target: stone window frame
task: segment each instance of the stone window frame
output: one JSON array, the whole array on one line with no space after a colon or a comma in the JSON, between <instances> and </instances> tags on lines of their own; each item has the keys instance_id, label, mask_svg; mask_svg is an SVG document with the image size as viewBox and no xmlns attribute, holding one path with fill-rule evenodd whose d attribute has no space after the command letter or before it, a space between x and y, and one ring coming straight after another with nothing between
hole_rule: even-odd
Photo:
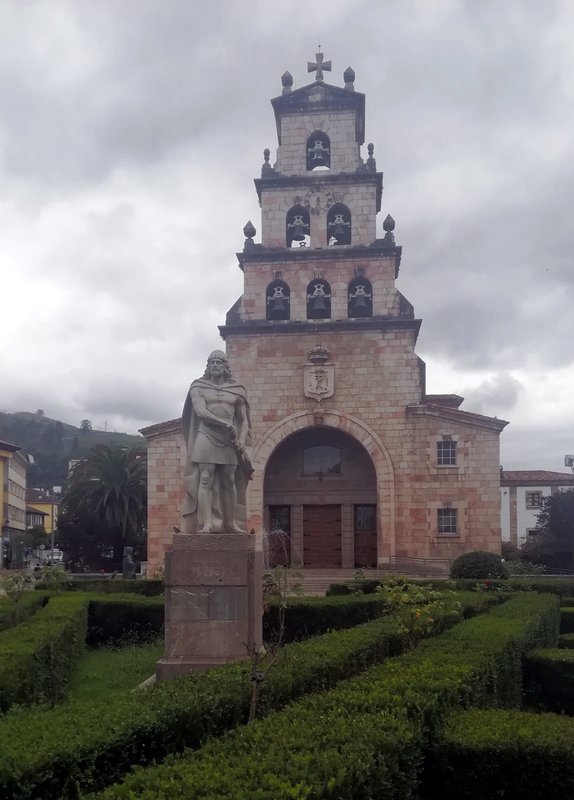
<instances>
[{"instance_id":1,"label":"stone window frame","mask_svg":"<svg viewBox=\"0 0 574 800\"><path fill-rule=\"evenodd\" d=\"M467 536L468 520L468 501L459 499L446 500L430 503L428 506L431 539L436 542L457 540L455 541L464 542ZM439 533L438 528L438 510L448 507L457 511L457 533Z\"/></svg>"},{"instance_id":2,"label":"stone window frame","mask_svg":"<svg viewBox=\"0 0 574 800\"><path fill-rule=\"evenodd\" d=\"M373 316L373 288L372 283L365 275L355 275L349 282L347 286L347 316L349 319L364 318L369 318ZM368 313L363 314L359 317L351 315L351 300L350 296L353 289L360 284L365 284L368 291Z\"/></svg>"},{"instance_id":3,"label":"stone window frame","mask_svg":"<svg viewBox=\"0 0 574 800\"><path fill-rule=\"evenodd\" d=\"M329 247L347 247L352 245L353 241L353 213L350 207L346 204L340 201L339 201L330 206L328 210L325 221L326 229L326 240ZM336 222L332 217L340 213L341 214L348 213L349 235L349 242L344 244L329 244L330 238L330 233L329 228Z\"/></svg>"},{"instance_id":4,"label":"stone window frame","mask_svg":"<svg viewBox=\"0 0 574 800\"><path fill-rule=\"evenodd\" d=\"M328 163L324 165L319 165L325 172L331 169L331 151L332 147L331 138L327 133L319 128L315 128L307 137L305 143L305 157L306 173L313 173L317 167L312 167L312 159L309 154L309 150L312 149L311 144L311 140L320 140L324 146L327 144L326 152L329 156L325 159Z\"/></svg>"},{"instance_id":5,"label":"stone window frame","mask_svg":"<svg viewBox=\"0 0 574 800\"><path fill-rule=\"evenodd\" d=\"M440 430L428 439L431 470L436 474L450 471L455 472L463 469L466 461L462 445L463 443L458 433L452 433L449 429ZM438 462L438 448L439 442L444 441L444 437L449 437L449 440L455 442L456 454L456 464L450 465L446 464L441 466Z\"/></svg>"},{"instance_id":6,"label":"stone window frame","mask_svg":"<svg viewBox=\"0 0 574 800\"><path fill-rule=\"evenodd\" d=\"M451 435L446 434L436 441L436 451L437 467L441 468L446 467L457 467L458 463L457 459L458 453L457 439Z\"/></svg>"},{"instance_id":7,"label":"stone window frame","mask_svg":"<svg viewBox=\"0 0 574 800\"><path fill-rule=\"evenodd\" d=\"M543 495L542 490L534 490L530 491L525 491L525 508L531 510L539 509L542 508L543 500L544 499ZM539 501L532 500L535 497L539 498Z\"/></svg>"}]
</instances>

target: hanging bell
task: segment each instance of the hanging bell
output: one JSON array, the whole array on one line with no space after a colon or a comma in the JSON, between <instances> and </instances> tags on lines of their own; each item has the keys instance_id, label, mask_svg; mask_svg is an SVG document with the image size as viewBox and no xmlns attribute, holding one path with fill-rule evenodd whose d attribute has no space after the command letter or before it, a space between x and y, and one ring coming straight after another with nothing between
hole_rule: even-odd
<instances>
[{"instance_id":1,"label":"hanging bell","mask_svg":"<svg viewBox=\"0 0 574 800\"><path fill-rule=\"evenodd\" d=\"M338 240L346 236L348 232L348 226L344 226L343 222L339 222L334 225L333 230L333 234Z\"/></svg>"},{"instance_id":2,"label":"hanging bell","mask_svg":"<svg viewBox=\"0 0 574 800\"><path fill-rule=\"evenodd\" d=\"M315 315L319 315L324 313L328 311L328 307L326 299L324 295L319 295L311 299L310 304L310 308L311 312Z\"/></svg>"},{"instance_id":3,"label":"hanging bell","mask_svg":"<svg viewBox=\"0 0 574 800\"><path fill-rule=\"evenodd\" d=\"M368 307L367 297L363 293L358 295L350 298L350 307L352 311L365 311Z\"/></svg>"},{"instance_id":4,"label":"hanging bell","mask_svg":"<svg viewBox=\"0 0 574 800\"><path fill-rule=\"evenodd\" d=\"M275 318L282 316L288 311L288 306L286 297L278 297L270 300L270 314Z\"/></svg>"},{"instance_id":5,"label":"hanging bell","mask_svg":"<svg viewBox=\"0 0 574 800\"><path fill-rule=\"evenodd\" d=\"M292 241L296 241L299 242L304 240L306 233L305 226L300 224L296 224L292 226L292 232L291 237Z\"/></svg>"}]
</instances>

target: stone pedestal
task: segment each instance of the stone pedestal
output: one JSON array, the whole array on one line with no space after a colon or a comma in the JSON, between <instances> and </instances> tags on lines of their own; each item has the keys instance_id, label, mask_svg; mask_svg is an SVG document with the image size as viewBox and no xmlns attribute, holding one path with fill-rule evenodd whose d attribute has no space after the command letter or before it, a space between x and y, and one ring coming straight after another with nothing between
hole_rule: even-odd
<instances>
[{"instance_id":1,"label":"stone pedestal","mask_svg":"<svg viewBox=\"0 0 574 800\"><path fill-rule=\"evenodd\" d=\"M247 534L212 533L208 534L175 534L172 548L166 553L165 574L165 649L163 658L157 663L156 674L158 680L170 679L198 670L203 670L237 660L248 658L248 645L259 649L262 642L262 553L256 550L256 536Z\"/></svg>"}]
</instances>

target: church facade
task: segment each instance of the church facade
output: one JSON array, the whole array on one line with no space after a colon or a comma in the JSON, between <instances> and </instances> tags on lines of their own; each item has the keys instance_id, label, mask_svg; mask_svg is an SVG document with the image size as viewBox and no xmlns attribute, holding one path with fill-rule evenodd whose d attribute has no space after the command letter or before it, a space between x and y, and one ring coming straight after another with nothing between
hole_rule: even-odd
<instances>
[{"instance_id":1,"label":"church facade","mask_svg":"<svg viewBox=\"0 0 574 800\"><path fill-rule=\"evenodd\" d=\"M297 90L289 73L282 75L282 94L272 100L279 143L275 164L271 166L268 149L256 186L261 208L261 243L255 243L256 231L250 221L244 228L245 244L237 259L244 276L244 290L220 329L234 378L247 387L253 428L252 460L255 471L247 495L248 529L271 531L271 562L318 568L383 566L394 558L453 558L469 549L500 551L499 436L507 422L461 410L462 398L456 395L428 395L425 386L425 365L414 351L421 322L396 286L402 251L395 241L395 222L388 214L383 223L384 236L377 237L377 216L382 206L383 176L377 170L372 143L361 157L365 136L365 96L354 89L354 71L346 69L343 87L326 84L322 72L330 67L318 54L315 81ZM150 575L161 567L174 530L181 525L183 442L180 419L147 427L149 480L148 557Z\"/></svg>"}]
</instances>

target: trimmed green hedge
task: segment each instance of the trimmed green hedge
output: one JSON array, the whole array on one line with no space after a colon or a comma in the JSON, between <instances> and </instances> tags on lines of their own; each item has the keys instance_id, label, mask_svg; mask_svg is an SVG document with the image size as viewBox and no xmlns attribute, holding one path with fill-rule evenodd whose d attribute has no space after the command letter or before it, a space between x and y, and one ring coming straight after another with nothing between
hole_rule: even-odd
<instances>
[{"instance_id":1,"label":"trimmed green hedge","mask_svg":"<svg viewBox=\"0 0 574 800\"><path fill-rule=\"evenodd\" d=\"M45 593L26 592L16 602L8 597L0 598L0 632L15 626L34 615L38 610L47 604L49 596Z\"/></svg>"},{"instance_id":2,"label":"trimmed green hedge","mask_svg":"<svg viewBox=\"0 0 574 800\"><path fill-rule=\"evenodd\" d=\"M78 579L70 578L59 585L60 589L66 591L77 591L87 593L97 593L112 594L116 593L129 594L138 594L146 596L154 596L163 595L164 591L164 584L163 580L157 579L144 579L124 580L121 578L113 579L92 579L94 578ZM41 582L37 582L36 589L44 589L48 587Z\"/></svg>"},{"instance_id":3,"label":"trimmed green hedge","mask_svg":"<svg viewBox=\"0 0 574 800\"><path fill-rule=\"evenodd\" d=\"M442 736L428 763L426 799L438 797L442 800L480 800L502 797L506 800L570 800L574 792L574 719L552 714L538 714L509 710L473 710L453 715L448 721Z\"/></svg>"},{"instance_id":4,"label":"trimmed green hedge","mask_svg":"<svg viewBox=\"0 0 574 800\"><path fill-rule=\"evenodd\" d=\"M164 622L164 603L162 597L146 597L135 594L122 595L116 594L110 596L100 595L89 595L89 610L87 644L91 647L124 643L134 644L149 641L162 633Z\"/></svg>"},{"instance_id":5,"label":"trimmed green hedge","mask_svg":"<svg viewBox=\"0 0 574 800\"><path fill-rule=\"evenodd\" d=\"M103 799L137 797L141 800L156 800L199 797L209 800L255 798L281 800L296 798L403 798L414 797L423 744L453 709L470 705L513 705L522 694L520 660L527 648L556 642L559 604L555 598L532 594L518 595L486 615L459 624L438 638L423 641L418 648L399 658L389 660L358 677L344 682L329 692L312 695L250 726L244 727L179 759L170 759L169 765L140 769L97 797Z\"/></svg>"},{"instance_id":6,"label":"trimmed green hedge","mask_svg":"<svg viewBox=\"0 0 574 800\"><path fill-rule=\"evenodd\" d=\"M561 625L560 629L562 634L574 633L574 607L561 607Z\"/></svg>"},{"instance_id":7,"label":"trimmed green hedge","mask_svg":"<svg viewBox=\"0 0 574 800\"><path fill-rule=\"evenodd\" d=\"M54 597L32 617L13 628L0 632L0 711L5 711L15 704L56 703L66 697L72 672L83 649L86 637L88 609L87 597L81 596L63 596Z\"/></svg>"},{"instance_id":8,"label":"trimmed green hedge","mask_svg":"<svg viewBox=\"0 0 574 800\"><path fill-rule=\"evenodd\" d=\"M324 633L329 630L349 628L378 617L390 610L389 600L380 595L364 595L341 597L289 597L286 601L279 599L272 599L267 603L263 619L263 641L272 641L277 638L279 627L279 613L281 605L286 602L285 619L284 642L297 641Z\"/></svg>"},{"instance_id":9,"label":"trimmed green hedge","mask_svg":"<svg viewBox=\"0 0 574 800\"><path fill-rule=\"evenodd\" d=\"M529 703L544 710L560 713L574 714L574 649L562 648L537 649L530 653L525 660L525 684Z\"/></svg>"},{"instance_id":10,"label":"trimmed green hedge","mask_svg":"<svg viewBox=\"0 0 574 800\"><path fill-rule=\"evenodd\" d=\"M250 703L249 665L243 662L158 685L141 697L130 694L116 697L109 703L70 703L48 712L33 710L0 720L0 795L13 799L77 797L78 789L97 788L121 777L132 765L162 758L167 754L202 745L206 740L246 721ZM389 656L403 652L412 642L403 622L407 617L393 615L378 619L352 629L332 632L308 641L285 646L260 688L259 712L263 714L281 707L308 692L321 691ZM473 615L498 602L498 598L474 593L460 593L449 596L447 606L438 611L433 620L422 617L417 634L428 636L452 625L459 617L461 603L464 614Z\"/></svg>"},{"instance_id":11,"label":"trimmed green hedge","mask_svg":"<svg viewBox=\"0 0 574 800\"><path fill-rule=\"evenodd\" d=\"M460 590L472 590L481 585L486 586L491 590L497 589L519 591L530 591L548 594L555 594L563 598L574 597L574 578L516 577L507 580L497 579L483 579L479 580L471 579L449 581L447 585L454 586ZM441 581L431 581L432 587L441 589ZM443 581L442 586L447 583Z\"/></svg>"}]
</instances>

